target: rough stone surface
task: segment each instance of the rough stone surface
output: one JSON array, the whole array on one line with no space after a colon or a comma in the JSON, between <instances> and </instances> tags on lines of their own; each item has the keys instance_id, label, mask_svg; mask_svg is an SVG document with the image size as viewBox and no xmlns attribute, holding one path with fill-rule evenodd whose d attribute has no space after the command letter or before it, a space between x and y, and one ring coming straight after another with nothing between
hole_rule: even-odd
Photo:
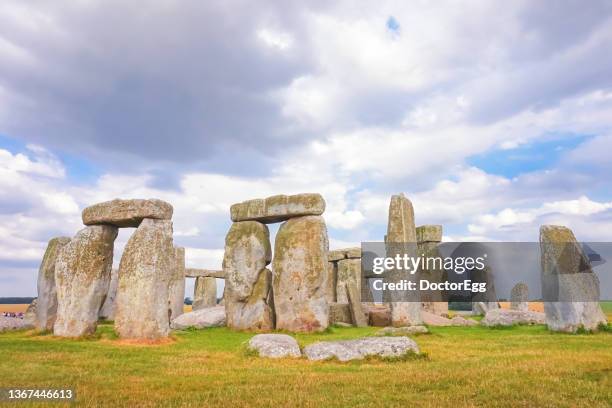
<instances>
[{"instance_id":1,"label":"rough stone surface","mask_svg":"<svg viewBox=\"0 0 612 408\"><path fill-rule=\"evenodd\" d=\"M360 297L360 292L357 286L357 282L350 282L346 284L346 291L348 295L351 316L353 324L358 327L366 327L368 322L367 316L365 314L362 308Z\"/></svg>"},{"instance_id":2,"label":"rough stone surface","mask_svg":"<svg viewBox=\"0 0 612 408\"><path fill-rule=\"evenodd\" d=\"M23 318L25 326L29 328L34 328L36 325L36 320L37 322L36 316L37 306L38 300L35 298L27 308Z\"/></svg>"},{"instance_id":3,"label":"rough stone surface","mask_svg":"<svg viewBox=\"0 0 612 408\"><path fill-rule=\"evenodd\" d=\"M423 225L416 228L416 237L418 243L429 242L433 242L437 243L441 242L442 238L442 225Z\"/></svg>"},{"instance_id":4,"label":"rough stone surface","mask_svg":"<svg viewBox=\"0 0 612 408\"><path fill-rule=\"evenodd\" d=\"M226 323L225 307L221 306L215 306L213 307L205 308L183 314L179 316L171 322L171 328L177 330L182 330L191 327L199 329L203 328L224 326Z\"/></svg>"},{"instance_id":5,"label":"rough stone surface","mask_svg":"<svg viewBox=\"0 0 612 408\"><path fill-rule=\"evenodd\" d=\"M369 325L377 327L386 327L391 325L391 309L387 306L378 306L369 309L368 316Z\"/></svg>"},{"instance_id":6,"label":"rough stone surface","mask_svg":"<svg viewBox=\"0 0 612 408\"><path fill-rule=\"evenodd\" d=\"M25 319L14 317L8 317L0 316L0 332L12 330L18 330L27 329L32 328Z\"/></svg>"},{"instance_id":7,"label":"rough stone surface","mask_svg":"<svg viewBox=\"0 0 612 408\"><path fill-rule=\"evenodd\" d=\"M481 321L481 324L488 327L495 326L511 326L517 324L521 325L532 324L545 324L546 319L544 313L528 311L507 309L493 309L488 311Z\"/></svg>"},{"instance_id":8,"label":"rough stone surface","mask_svg":"<svg viewBox=\"0 0 612 408\"><path fill-rule=\"evenodd\" d=\"M368 337L360 339L341 341L318 342L305 347L304 354L309 360L323 360L335 358L341 361L360 360L370 356L374 356L386 358L401 357L410 352L419 353L419 349L416 343L411 339L407 337Z\"/></svg>"},{"instance_id":9,"label":"rough stone surface","mask_svg":"<svg viewBox=\"0 0 612 408\"><path fill-rule=\"evenodd\" d=\"M210 307L216 306L217 303L216 294L217 287L216 282L216 278L212 277L198 277L195 281L193 299L192 310L197 310Z\"/></svg>"},{"instance_id":10,"label":"rough stone surface","mask_svg":"<svg viewBox=\"0 0 612 408\"><path fill-rule=\"evenodd\" d=\"M386 238L386 243L404 244L408 244L402 252L410 256L416 256L416 245L417 241L414 217L414 212L412 204L403 194L391 196L388 217L388 224ZM420 298L417 292L407 293L401 293L397 291L393 291L385 297L385 301L390 301L392 325L396 327L418 325L422 323ZM405 270L389 270L387 280L391 282L398 282L404 279L409 279L409 272ZM392 250L386 254L391 257L397 254ZM414 244L414 247L409 245Z\"/></svg>"},{"instance_id":11,"label":"rough stone surface","mask_svg":"<svg viewBox=\"0 0 612 408\"><path fill-rule=\"evenodd\" d=\"M350 305L348 304L333 303L329 303L329 325L336 325L340 323L351 324L352 326L352 319Z\"/></svg>"},{"instance_id":12,"label":"rough stone surface","mask_svg":"<svg viewBox=\"0 0 612 408\"><path fill-rule=\"evenodd\" d=\"M332 303L337 301L337 287L336 289L337 281L337 272L338 268L337 266L337 262L331 262L331 260L328 264L328 272L326 288L326 296L328 303Z\"/></svg>"},{"instance_id":13,"label":"rough stone surface","mask_svg":"<svg viewBox=\"0 0 612 408\"><path fill-rule=\"evenodd\" d=\"M361 259L345 259L338 262L337 271L336 296L336 301L339 303L349 303L347 289L347 285L355 285L359 294L361 291Z\"/></svg>"},{"instance_id":14,"label":"rough stone surface","mask_svg":"<svg viewBox=\"0 0 612 408\"><path fill-rule=\"evenodd\" d=\"M487 289L486 293L476 293L472 298L472 314L485 315L487 311L500 308L497 299L494 281L494 274L492 270L489 266L485 266L485 268L481 270L475 269L469 272L473 282L485 282Z\"/></svg>"},{"instance_id":15,"label":"rough stone surface","mask_svg":"<svg viewBox=\"0 0 612 408\"><path fill-rule=\"evenodd\" d=\"M274 299L276 314L276 329L302 332L323 331L328 325L328 303L326 298L328 238L325 223L321 216L307 216L289 220L280 226L276 238L273 264L274 280Z\"/></svg>"},{"instance_id":16,"label":"rough stone surface","mask_svg":"<svg viewBox=\"0 0 612 408\"><path fill-rule=\"evenodd\" d=\"M423 321L426 325L433 326L453 326L451 319L433 313L426 311L422 311L422 315Z\"/></svg>"},{"instance_id":17,"label":"rough stone surface","mask_svg":"<svg viewBox=\"0 0 612 408\"><path fill-rule=\"evenodd\" d=\"M515 310L528 311L528 304L529 296L528 287L526 283L520 282L513 287L511 291L511 309Z\"/></svg>"},{"instance_id":18,"label":"rough stone surface","mask_svg":"<svg viewBox=\"0 0 612 408\"><path fill-rule=\"evenodd\" d=\"M55 278L58 304L57 315L53 330L55 335L67 337L78 337L95 333L99 315L99 311L106 296L110 282L113 257L113 244L118 232L116 227L103 225L87 227L79 231L71 241L62 248L57 258L55 269Z\"/></svg>"},{"instance_id":19,"label":"rough stone surface","mask_svg":"<svg viewBox=\"0 0 612 408\"><path fill-rule=\"evenodd\" d=\"M283 334L259 334L250 339L248 346L249 349L257 352L260 357L275 358L297 357L301 357L301 353L300 348L296 340L291 336Z\"/></svg>"},{"instance_id":20,"label":"rough stone surface","mask_svg":"<svg viewBox=\"0 0 612 408\"><path fill-rule=\"evenodd\" d=\"M224 296L228 327L239 330L270 330L274 328L274 310L271 292L272 284L271 272L265 267L271 262L271 249L268 226L257 221L242 221L233 223L225 239L225 250L223 262L223 270L226 276Z\"/></svg>"},{"instance_id":21,"label":"rough stone surface","mask_svg":"<svg viewBox=\"0 0 612 408\"><path fill-rule=\"evenodd\" d=\"M284 221L294 217L310 215L321 215L325 209L325 202L323 198L320 194L306 193L305 194L289 195L279 195L273 196L263 199L255 199L232 205L230 209L232 222L255 220L265 223L272 223Z\"/></svg>"},{"instance_id":22,"label":"rough stone surface","mask_svg":"<svg viewBox=\"0 0 612 408\"><path fill-rule=\"evenodd\" d=\"M118 283L118 269L114 268L111 271L111 277L107 293L101 308L99 312L99 318L107 320L114 320L115 310L115 305L116 295Z\"/></svg>"},{"instance_id":23,"label":"rough stone surface","mask_svg":"<svg viewBox=\"0 0 612 408\"><path fill-rule=\"evenodd\" d=\"M376 336L407 336L417 334L425 334L430 332L425 326L420 325L418 326L392 327L386 327L382 329L375 333Z\"/></svg>"},{"instance_id":24,"label":"rough stone surface","mask_svg":"<svg viewBox=\"0 0 612 408\"><path fill-rule=\"evenodd\" d=\"M170 279L168 291L168 305L170 312L170 321L171 321L181 315L184 311L185 285L185 249L182 247L174 247L174 267Z\"/></svg>"},{"instance_id":25,"label":"rough stone surface","mask_svg":"<svg viewBox=\"0 0 612 408\"><path fill-rule=\"evenodd\" d=\"M167 337L170 330L169 324L170 314L168 306L168 291L170 279L175 268L175 263L172 222L168 220L144 219L126 244L119 266L119 280L116 300L115 329L121 338L134 339L148 339L152 340Z\"/></svg>"},{"instance_id":26,"label":"rough stone surface","mask_svg":"<svg viewBox=\"0 0 612 408\"><path fill-rule=\"evenodd\" d=\"M361 247L349 247L351 248L346 248L333 250L329 251L328 256L328 260L333 262L334 261L338 261L344 259L361 259Z\"/></svg>"},{"instance_id":27,"label":"rough stone surface","mask_svg":"<svg viewBox=\"0 0 612 408\"><path fill-rule=\"evenodd\" d=\"M144 218L155 219L169 220L172 218L173 208L170 204L164 201L156 199L132 199L128 200L116 199L115 200L99 203L86 208L82 211L82 220L85 225L109 224L119 227L138 227Z\"/></svg>"},{"instance_id":28,"label":"rough stone surface","mask_svg":"<svg viewBox=\"0 0 612 408\"><path fill-rule=\"evenodd\" d=\"M467 319L461 316L455 316L449 320L452 326L474 326L479 325L477 321L471 319Z\"/></svg>"},{"instance_id":29,"label":"rough stone surface","mask_svg":"<svg viewBox=\"0 0 612 408\"><path fill-rule=\"evenodd\" d=\"M541 267L542 291L545 298L544 306L547 326L551 331L574 332L581 329L596 331L600 325L608 323L599 303L599 282L597 277L593 272L589 261L570 229L562 226L544 225L540 229ZM562 301L545 301L553 296Z\"/></svg>"},{"instance_id":30,"label":"rough stone surface","mask_svg":"<svg viewBox=\"0 0 612 408\"><path fill-rule=\"evenodd\" d=\"M38 296L35 323L36 328L41 331L52 330L56 319L57 311L57 298L55 278L55 266L58 255L61 249L70 242L70 237L58 237L50 240L48 244L39 269L37 286Z\"/></svg>"}]
</instances>

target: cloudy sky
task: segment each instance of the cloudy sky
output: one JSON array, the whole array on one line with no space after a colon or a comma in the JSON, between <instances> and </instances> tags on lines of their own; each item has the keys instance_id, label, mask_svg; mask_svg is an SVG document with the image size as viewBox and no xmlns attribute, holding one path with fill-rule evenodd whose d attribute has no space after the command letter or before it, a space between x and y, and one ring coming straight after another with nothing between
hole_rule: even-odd
<instances>
[{"instance_id":1,"label":"cloudy sky","mask_svg":"<svg viewBox=\"0 0 612 408\"><path fill-rule=\"evenodd\" d=\"M314 2L182 1L161 0L145 2L67 0L45 1L3 0L0 4L0 296L35 296L37 269L49 237L72 234L81 229L80 211L89 204L114 198L161 198L174 204L175 244L185 246L189 266L220 268L225 234L230 225L229 206L234 202L280 193L321 192L327 201L326 219L332 248L383 239L390 194L403 192L414 202L417 224L443 223L445 240L505 240L536 241L540 224L551 223L570 225L580 240L609 241L612 229L612 132L612 8L610 2L555 1L545 2L440 1ZM125 229L117 240L116 263L131 231Z\"/></svg>"}]
</instances>

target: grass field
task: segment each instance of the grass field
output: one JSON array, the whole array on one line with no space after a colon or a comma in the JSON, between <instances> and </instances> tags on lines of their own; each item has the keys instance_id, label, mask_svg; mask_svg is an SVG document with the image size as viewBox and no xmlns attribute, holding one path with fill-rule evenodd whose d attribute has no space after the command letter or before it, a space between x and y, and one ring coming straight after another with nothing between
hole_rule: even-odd
<instances>
[{"instance_id":1,"label":"grass field","mask_svg":"<svg viewBox=\"0 0 612 408\"><path fill-rule=\"evenodd\" d=\"M244 344L252 335L221 328L175 332L173 343L157 346L123 345L116 339L111 324L100 325L95 338L83 340L65 340L24 331L0 334L0 386L41 387L75 387L80 406L238 406L306 406L310 407L349 406L565 406L609 407L612 402L612 333L570 335L549 333L543 326L517 327L499 329L452 327L431 329L432 334L417 336L416 340L428 358L394 362L372 361L344 363L334 362L311 362L299 359L270 360L254 357L245 352ZM332 328L329 333L296 336L302 346L319 340L346 339L372 334L377 328Z\"/></svg>"},{"instance_id":2,"label":"grass field","mask_svg":"<svg viewBox=\"0 0 612 408\"><path fill-rule=\"evenodd\" d=\"M27 308L30 305L26 304L0 304L0 313L5 312L12 312L14 313L25 312Z\"/></svg>"}]
</instances>

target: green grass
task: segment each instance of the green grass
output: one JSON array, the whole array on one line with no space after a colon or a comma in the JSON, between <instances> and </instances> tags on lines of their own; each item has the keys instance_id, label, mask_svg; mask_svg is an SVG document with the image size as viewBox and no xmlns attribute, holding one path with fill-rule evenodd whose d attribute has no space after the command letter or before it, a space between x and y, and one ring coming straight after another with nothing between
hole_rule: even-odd
<instances>
[{"instance_id":1,"label":"green grass","mask_svg":"<svg viewBox=\"0 0 612 408\"><path fill-rule=\"evenodd\" d=\"M432 334L414 337L427 358L411 358L394 361L369 360L358 362L311 362L301 359L274 360L259 358L245 352L245 344L253 334L230 331L225 328L181 331L174 334L175 343L156 346L123 345L117 341L111 325L100 325L96 335L84 340L65 340L23 331L0 334L0 387L76 387L79 406L193 406L204 407L281 406L331 407L340 406L453 406L592 406L608 407L612 401L612 333L570 335L549 333L543 326L521 326L503 330L469 327L430 328ZM319 340L348 339L373 334L377 328L332 328L325 333L296 335L301 347ZM22 403L7 406L28 406Z\"/></svg>"}]
</instances>

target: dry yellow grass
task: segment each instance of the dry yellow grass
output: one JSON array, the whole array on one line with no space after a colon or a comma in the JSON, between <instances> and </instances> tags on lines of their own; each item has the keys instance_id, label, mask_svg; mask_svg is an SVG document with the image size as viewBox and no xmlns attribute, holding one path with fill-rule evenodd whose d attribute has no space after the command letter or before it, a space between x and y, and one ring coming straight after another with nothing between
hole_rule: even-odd
<instances>
[{"instance_id":1,"label":"dry yellow grass","mask_svg":"<svg viewBox=\"0 0 612 408\"><path fill-rule=\"evenodd\" d=\"M27 304L0 304L0 313L7 312L17 313L21 312L25 312L26 310L29 305Z\"/></svg>"}]
</instances>

